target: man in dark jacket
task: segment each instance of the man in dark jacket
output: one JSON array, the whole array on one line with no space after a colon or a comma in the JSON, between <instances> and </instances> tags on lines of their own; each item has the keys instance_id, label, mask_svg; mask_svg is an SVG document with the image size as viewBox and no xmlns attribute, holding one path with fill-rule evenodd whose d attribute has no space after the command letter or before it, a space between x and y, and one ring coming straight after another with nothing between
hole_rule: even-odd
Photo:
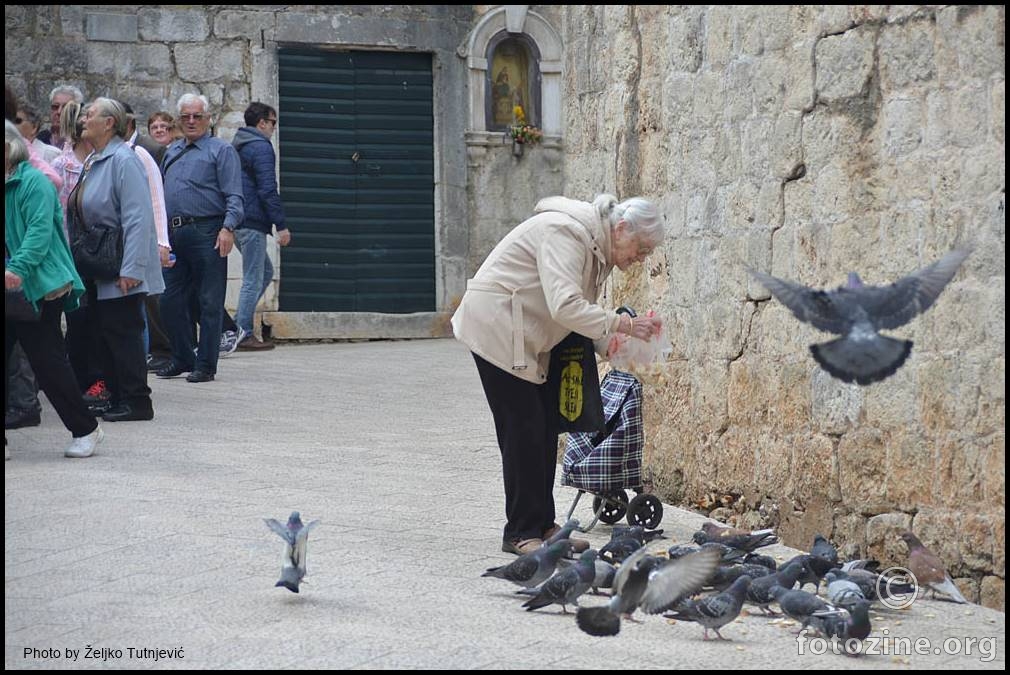
<instances>
[{"instance_id":1,"label":"man in dark jacket","mask_svg":"<svg viewBox=\"0 0 1010 675\"><path fill-rule=\"evenodd\" d=\"M239 329L239 350L255 350L272 349L274 344L258 339L254 333L253 322L256 306L272 280L273 268L266 251L266 238L276 225L278 244L283 247L289 244L291 236L286 226L283 208L278 192L275 169L276 158L270 139L277 127L277 113L275 109L261 102L252 102L244 113L246 126L238 130L232 143L241 158L243 191L245 202L245 219L236 232L236 243L242 255L243 267L243 280L235 319Z\"/></svg>"}]
</instances>

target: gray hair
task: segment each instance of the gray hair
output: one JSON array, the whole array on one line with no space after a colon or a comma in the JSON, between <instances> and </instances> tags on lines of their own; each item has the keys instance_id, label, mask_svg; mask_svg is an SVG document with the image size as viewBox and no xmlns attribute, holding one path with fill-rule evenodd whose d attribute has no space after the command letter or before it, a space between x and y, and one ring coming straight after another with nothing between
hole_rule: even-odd
<instances>
[{"instance_id":1,"label":"gray hair","mask_svg":"<svg viewBox=\"0 0 1010 675\"><path fill-rule=\"evenodd\" d=\"M80 89L71 85L59 85L52 90L49 96L50 103L52 103L55 98L58 94L70 94L76 102L81 103L84 101L84 96Z\"/></svg>"},{"instance_id":2,"label":"gray hair","mask_svg":"<svg viewBox=\"0 0 1010 675\"><path fill-rule=\"evenodd\" d=\"M98 97L90 105L91 109L96 113L107 117L111 117L114 121L114 125L113 130L115 135L126 138L128 122L128 116L123 104L116 100L104 97Z\"/></svg>"},{"instance_id":3,"label":"gray hair","mask_svg":"<svg viewBox=\"0 0 1010 675\"><path fill-rule=\"evenodd\" d=\"M5 120L5 145L9 147L8 153L10 168L12 169L22 162L28 160L30 156L29 149L27 143L13 123L9 120Z\"/></svg>"},{"instance_id":4,"label":"gray hair","mask_svg":"<svg viewBox=\"0 0 1010 675\"><path fill-rule=\"evenodd\" d=\"M196 94L188 93L181 96L177 103L177 113L181 114L183 106L190 105L197 103L201 103L204 113L210 113L209 102L206 96Z\"/></svg>"},{"instance_id":5,"label":"gray hair","mask_svg":"<svg viewBox=\"0 0 1010 675\"><path fill-rule=\"evenodd\" d=\"M629 233L636 235L642 244L653 247L660 245L665 237L665 229L663 219L657 208L652 202L640 197L631 198L619 203L614 196L607 194L601 194L594 199L593 206L602 221L614 226L622 220L629 224Z\"/></svg>"}]
</instances>

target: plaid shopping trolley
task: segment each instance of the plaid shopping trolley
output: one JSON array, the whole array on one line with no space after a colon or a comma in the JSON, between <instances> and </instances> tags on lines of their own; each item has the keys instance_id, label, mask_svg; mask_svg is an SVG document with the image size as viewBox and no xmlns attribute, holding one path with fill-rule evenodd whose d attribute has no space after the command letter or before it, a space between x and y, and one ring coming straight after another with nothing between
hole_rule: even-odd
<instances>
[{"instance_id":1,"label":"plaid shopping trolley","mask_svg":"<svg viewBox=\"0 0 1010 675\"><path fill-rule=\"evenodd\" d=\"M588 493L594 496L593 507L594 519L583 531L589 531L599 519L608 524L614 524L627 514L629 524L655 529L662 519L662 503L652 494L644 494L641 473L644 434L642 420L642 384L632 374L612 369L601 381L601 391L606 422L605 430L597 433L585 432L569 432L562 468L562 484L579 490L566 517L571 518L582 495ZM626 488L634 489L637 495L629 504Z\"/></svg>"}]
</instances>

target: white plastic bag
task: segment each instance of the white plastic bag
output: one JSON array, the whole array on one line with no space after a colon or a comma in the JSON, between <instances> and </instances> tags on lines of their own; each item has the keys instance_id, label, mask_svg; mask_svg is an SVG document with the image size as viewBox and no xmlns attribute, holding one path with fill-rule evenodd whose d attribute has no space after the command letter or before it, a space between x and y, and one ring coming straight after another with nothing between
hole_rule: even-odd
<instances>
[{"instance_id":1,"label":"white plastic bag","mask_svg":"<svg viewBox=\"0 0 1010 675\"><path fill-rule=\"evenodd\" d=\"M608 348L608 355L611 366L615 369L632 373L648 371L654 367L665 362L672 353L672 346L666 334L665 327L661 327L648 341L638 339L625 334L619 334L612 336ZM647 316L654 316L654 312L650 311Z\"/></svg>"}]
</instances>

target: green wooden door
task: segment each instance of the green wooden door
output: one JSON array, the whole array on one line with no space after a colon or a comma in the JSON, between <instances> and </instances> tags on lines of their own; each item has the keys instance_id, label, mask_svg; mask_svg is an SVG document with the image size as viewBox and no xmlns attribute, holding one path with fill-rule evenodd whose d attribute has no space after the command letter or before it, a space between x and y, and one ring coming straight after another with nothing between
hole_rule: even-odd
<instances>
[{"instance_id":1,"label":"green wooden door","mask_svg":"<svg viewBox=\"0 0 1010 675\"><path fill-rule=\"evenodd\" d=\"M279 50L279 123L281 193L292 234L292 244L283 251L279 304L280 311L304 311L404 313L435 310L433 127L431 56L427 54L383 52L333 52L299 49Z\"/></svg>"}]
</instances>

